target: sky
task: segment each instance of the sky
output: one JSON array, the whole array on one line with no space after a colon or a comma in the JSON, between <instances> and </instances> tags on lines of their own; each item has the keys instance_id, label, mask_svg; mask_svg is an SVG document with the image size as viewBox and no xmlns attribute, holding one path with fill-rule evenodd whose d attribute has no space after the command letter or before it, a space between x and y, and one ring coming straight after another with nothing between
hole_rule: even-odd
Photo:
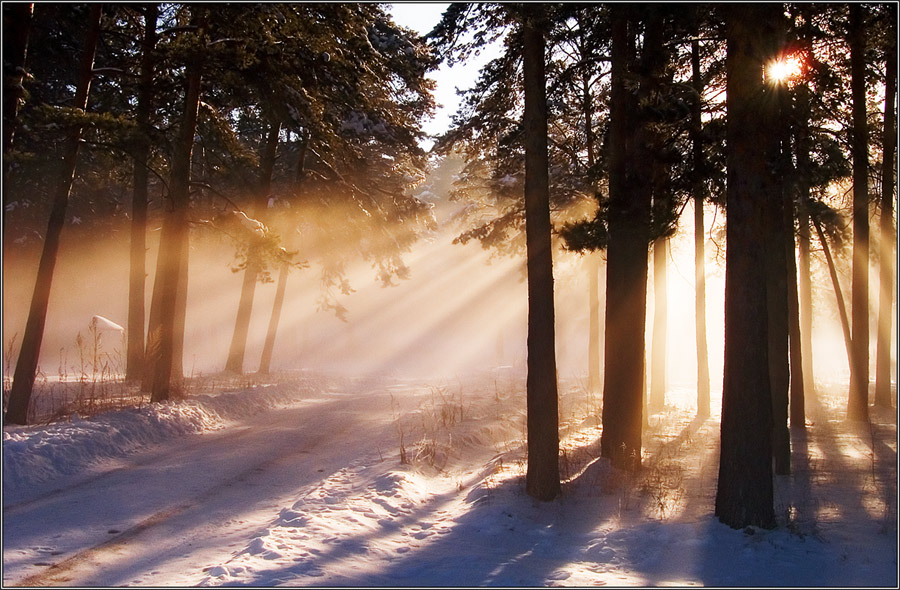
<instances>
[{"instance_id":1,"label":"sky","mask_svg":"<svg viewBox=\"0 0 900 590\"><path fill-rule=\"evenodd\" d=\"M442 65L428 76L436 81L435 96L438 108L433 119L424 125L425 132L432 135L443 133L449 128L452 116L458 109L460 102L456 89L465 90L474 85L481 66L498 54L500 48L492 46L465 64L459 64L453 67ZM390 5L390 10L396 23L414 30L423 35L427 34L439 21L444 10L448 7L450 3L396 3Z\"/></svg>"}]
</instances>

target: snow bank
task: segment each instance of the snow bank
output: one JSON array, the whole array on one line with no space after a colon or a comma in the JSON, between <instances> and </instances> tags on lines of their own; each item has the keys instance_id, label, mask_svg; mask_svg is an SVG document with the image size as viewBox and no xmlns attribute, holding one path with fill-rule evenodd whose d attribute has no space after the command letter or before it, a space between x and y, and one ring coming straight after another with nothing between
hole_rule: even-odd
<instances>
[{"instance_id":1,"label":"snow bank","mask_svg":"<svg viewBox=\"0 0 900 590\"><path fill-rule=\"evenodd\" d=\"M76 415L69 421L43 426L5 426L3 436L3 489L5 506L20 501L35 485L51 481L59 477L81 473L104 460L120 457L154 444L185 435L221 429L230 421L293 403L309 390L309 384L290 382L276 385L258 386L245 390L193 397L187 400L114 411L85 419Z\"/></svg>"}]
</instances>

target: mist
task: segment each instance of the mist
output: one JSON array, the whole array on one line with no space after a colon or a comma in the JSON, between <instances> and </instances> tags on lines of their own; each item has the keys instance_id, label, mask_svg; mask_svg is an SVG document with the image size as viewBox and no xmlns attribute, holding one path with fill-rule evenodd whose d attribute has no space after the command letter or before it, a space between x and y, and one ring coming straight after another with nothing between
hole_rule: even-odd
<instances>
[{"instance_id":1,"label":"mist","mask_svg":"<svg viewBox=\"0 0 900 590\"><path fill-rule=\"evenodd\" d=\"M319 371L347 376L386 375L405 377L445 378L494 370L525 374L526 294L523 257L501 255L474 242L453 244L459 228L453 223L455 207L438 199L434 211L439 228L417 241L403 257L409 278L393 278L387 287L379 278L372 261L341 254L344 275L353 292L329 294L347 311L344 317L320 307L327 290L322 281L322 265L328 263L329 252L311 238L304 240L299 232L310 234L311 220L288 222L299 247L298 259L308 262L308 267L290 271L272 363L272 371ZM80 359L76 337L89 338L89 321L97 314L121 325L126 324L128 293L128 232L124 224L102 233L71 225L64 235L54 280L39 368L46 377L79 374ZM223 370L237 310L243 274L233 271L236 247L226 234L199 226L192 231L184 360L185 377L214 374ZM692 216L686 212L676 235L670 241L668 272L667 403L691 406L697 381L694 331ZM560 379L586 382L588 329L587 264L584 256L557 248L554 253L557 358ZM40 252L37 244L9 244L4 249L3 334L6 374L10 376L26 317ZM826 270L814 263L815 310L813 355L817 380L845 381L849 372ZM707 327L714 408L721 391L723 345L724 243L707 241ZM247 344L245 372L256 372L275 295L275 281L257 284ZM103 333L102 348L124 370L124 343L119 333ZM652 336L654 296L651 265L648 282L647 343ZM149 232L147 269L155 269L159 230ZM715 236L724 220L709 207L707 236ZM313 225L324 228L341 225L343 213L335 210L331 218L318 218ZM375 236L356 235L357 243L345 243L348 253ZM153 276L148 281L146 306L149 310ZM601 303L606 265L600 265ZM284 211L283 218L296 220L296 212Z\"/></svg>"}]
</instances>

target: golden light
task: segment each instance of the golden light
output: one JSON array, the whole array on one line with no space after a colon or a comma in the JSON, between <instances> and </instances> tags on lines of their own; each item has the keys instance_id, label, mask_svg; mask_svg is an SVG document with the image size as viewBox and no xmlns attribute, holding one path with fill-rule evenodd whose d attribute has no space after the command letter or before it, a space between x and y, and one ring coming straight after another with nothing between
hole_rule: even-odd
<instances>
[{"instance_id":1,"label":"golden light","mask_svg":"<svg viewBox=\"0 0 900 590\"><path fill-rule=\"evenodd\" d=\"M803 72L803 63L800 55L792 55L780 58L770 63L766 69L766 75L769 80L775 83L785 83L799 78Z\"/></svg>"}]
</instances>

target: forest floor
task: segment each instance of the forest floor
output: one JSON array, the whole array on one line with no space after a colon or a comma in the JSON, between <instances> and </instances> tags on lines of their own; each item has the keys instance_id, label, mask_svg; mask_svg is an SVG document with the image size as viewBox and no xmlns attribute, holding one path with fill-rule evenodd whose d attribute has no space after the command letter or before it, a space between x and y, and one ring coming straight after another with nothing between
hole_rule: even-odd
<instances>
[{"instance_id":1,"label":"forest floor","mask_svg":"<svg viewBox=\"0 0 900 590\"><path fill-rule=\"evenodd\" d=\"M640 471L619 473L600 458L596 399L575 382L561 384L562 497L550 503L533 502L524 492L524 380L503 368L479 376L430 382L394 378L346 379L295 374L279 383L197 395L178 403L118 410L36 426L3 428L3 584L25 586L279 586L590 586L897 586L897 412L872 409L871 425L853 426L842 421L845 386L822 384L816 401L810 403L806 430L792 432L793 474L776 478L777 529L732 530L713 517L718 457L718 415L696 420L688 391L663 411L649 416Z\"/></svg>"}]
</instances>

